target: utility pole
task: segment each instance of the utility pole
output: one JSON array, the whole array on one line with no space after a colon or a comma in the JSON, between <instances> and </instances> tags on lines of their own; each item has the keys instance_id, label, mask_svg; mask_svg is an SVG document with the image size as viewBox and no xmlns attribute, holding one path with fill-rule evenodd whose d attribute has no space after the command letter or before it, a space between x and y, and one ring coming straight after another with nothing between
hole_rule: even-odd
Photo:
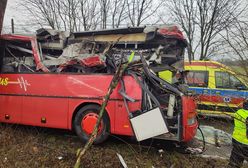
<instances>
[{"instance_id":1,"label":"utility pole","mask_svg":"<svg viewBox=\"0 0 248 168\"><path fill-rule=\"evenodd\" d=\"M12 17L11 22L11 26L12 34L14 34L14 19Z\"/></svg>"}]
</instances>

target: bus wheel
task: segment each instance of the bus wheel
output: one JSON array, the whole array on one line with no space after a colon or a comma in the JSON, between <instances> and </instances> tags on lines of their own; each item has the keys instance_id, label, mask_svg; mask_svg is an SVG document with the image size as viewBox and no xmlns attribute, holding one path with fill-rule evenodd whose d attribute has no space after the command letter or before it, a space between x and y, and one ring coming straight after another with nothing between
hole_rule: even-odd
<instances>
[{"instance_id":1,"label":"bus wheel","mask_svg":"<svg viewBox=\"0 0 248 168\"><path fill-rule=\"evenodd\" d=\"M79 137L84 143L87 142L90 136L93 131L98 118L98 114L100 111L100 107L97 105L88 105L83 107L77 112L77 113L74 119L73 124L74 129L76 133ZM110 125L109 118L106 112L105 112L100 123L100 124L96 139L95 138L94 144L97 144L101 143L107 139L109 135Z\"/></svg>"}]
</instances>

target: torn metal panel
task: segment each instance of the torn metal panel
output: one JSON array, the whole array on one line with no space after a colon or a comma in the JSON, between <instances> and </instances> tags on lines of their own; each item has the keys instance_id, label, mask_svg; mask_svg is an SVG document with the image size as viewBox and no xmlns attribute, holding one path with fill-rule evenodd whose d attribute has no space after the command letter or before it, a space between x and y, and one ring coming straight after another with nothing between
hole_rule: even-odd
<instances>
[{"instance_id":1,"label":"torn metal panel","mask_svg":"<svg viewBox=\"0 0 248 168\"><path fill-rule=\"evenodd\" d=\"M121 28L113 29L99 30L91 31L77 32L73 33L76 39L77 38L83 36L87 36L102 35L119 34L129 34L142 33L144 29L144 27L129 27L127 28Z\"/></svg>"},{"instance_id":2,"label":"torn metal panel","mask_svg":"<svg viewBox=\"0 0 248 168\"><path fill-rule=\"evenodd\" d=\"M88 46L85 47L86 44L82 43L76 43L74 44L68 45L63 51L63 53L57 58L51 59L47 59L43 61L44 65L48 66L59 66L64 67L68 65L78 64L78 63L83 66L90 67L102 65L104 66L105 65L104 60L105 62L104 56L101 54L100 54L88 53L90 52L86 49L93 50L86 47Z\"/></svg>"},{"instance_id":3,"label":"torn metal panel","mask_svg":"<svg viewBox=\"0 0 248 168\"><path fill-rule=\"evenodd\" d=\"M69 45L63 50L63 53L58 57L61 58L68 58L79 57L82 52L81 52L83 45L83 43L77 43Z\"/></svg>"},{"instance_id":4,"label":"torn metal panel","mask_svg":"<svg viewBox=\"0 0 248 168\"><path fill-rule=\"evenodd\" d=\"M66 31L59 31L51 29L47 29L41 28L36 31L36 34L38 42L41 44L42 48L53 49L61 50L62 49L65 47L66 40L70 35L70 33Z\"/></svg>"},{"instance_id":5,"label":"torn metal panel","mask_svg":"<svg viewBox=\"0 0 248 168\"><path fill-rule=\"evenodd\" d=\"M86 36L82 36L69 39L71 41L78 40L76 41L85 40L89 40L101 42L121 42L125 43L125 42L129 43L133 42L144 42L146 39L146 34L144 33L136 33L134 34L117 34L101 35Z\"/></svg>"},{"instance_id":6,"label":"torn metal panel","mask_svg":"<svg viewBox=\"0 0 248 168\"><path fill-rule=\"evenodd\" d=\"M177 27L178 26L168 26L164 25L159 27L152 26L148 27L144 27L120 29L105 30L99 31L78 32L74 33L71 40L76 39L87 39L97 41L105 41L132 42L139 42L137 41L143 42L152 40L160 36L166 37L168 39L176 39L181 40L185 47L187 43L182 33Z\"/></svg>"},{"instance_id":7,"label":"torn metal panel","mask_svg":"<svg viewBox=\"0 0 248 168\"><path fill-rule=\"evenodd\" d=\"M140 141L151 138L155 136L156 136L167 133L169 132L166 124L165 123L164 118L159 108L156 108L154 109L138 115L130 119L131 124L135 134L138 141ZM147 124L148 123L150 124Z\"/></svg>"}]
</instances>

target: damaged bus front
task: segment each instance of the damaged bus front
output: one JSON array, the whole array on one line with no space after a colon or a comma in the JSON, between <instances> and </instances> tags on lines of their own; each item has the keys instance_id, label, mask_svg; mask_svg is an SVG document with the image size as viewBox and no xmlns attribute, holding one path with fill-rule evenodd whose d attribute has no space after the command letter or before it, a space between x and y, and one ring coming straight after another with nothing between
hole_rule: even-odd
<instances>
[{"instance_id":1,"label":"damaged bus front","mask_svg":"<svg viewBox=\"0 0 248 168\"><path fill-rule=\"evenodd\" d=\"M198 124L196 120L196 108L193 97L187 91L187 86L184 82L183 59L186 42L182 34L176 26L164 26L162 27L143 27L96 31L71 33L42 29L38 30L35 36L11 35L1 35L1 56L0 63L1 69L0 80L0 106L5 108L0 108L0 122L15 123L38 126L67 129L73 129L83 141L87 141L97 120L100 106L118 67L128 61L132 56L132 61L125 70L125 74L112 94L106 108L95 143L103 142L111 134L134 136L140 141L149 138L155 138L187 142L194 137ZM170 83L158 77L160 71L169 72Z\"/></svg>"}]
</instances>

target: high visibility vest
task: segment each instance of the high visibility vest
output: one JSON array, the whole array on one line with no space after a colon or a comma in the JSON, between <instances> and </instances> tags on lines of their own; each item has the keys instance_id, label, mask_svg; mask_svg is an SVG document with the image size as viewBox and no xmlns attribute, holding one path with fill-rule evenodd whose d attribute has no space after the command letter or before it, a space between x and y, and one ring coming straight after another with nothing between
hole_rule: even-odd
<instances>
[{"instance_id":1,"label":"high visibility vest","mask_svg":"<svg viewBox=\"0 0 248 168\"><path fill-rule=\"evenodd\" d=\"M172 83L172 81L173 75L171 71L167 70L165 71L163 71L159 72L159 77L164 80L168 82L168 83Z\"/></svg>"},{"instance_id":2,"label":"high visibility vest","mask_svg":"<svg viewBox=\"0 0 248 168\"><path fill-rule=\"evenodd\" d=\"M237 141L243 144L248 145L247 128L247 122L246 124L248 117L248 110L241 109L239 110L235 113L234 124L234 130L233 135L232 137Z\"/></svg>"}]
</instances>

